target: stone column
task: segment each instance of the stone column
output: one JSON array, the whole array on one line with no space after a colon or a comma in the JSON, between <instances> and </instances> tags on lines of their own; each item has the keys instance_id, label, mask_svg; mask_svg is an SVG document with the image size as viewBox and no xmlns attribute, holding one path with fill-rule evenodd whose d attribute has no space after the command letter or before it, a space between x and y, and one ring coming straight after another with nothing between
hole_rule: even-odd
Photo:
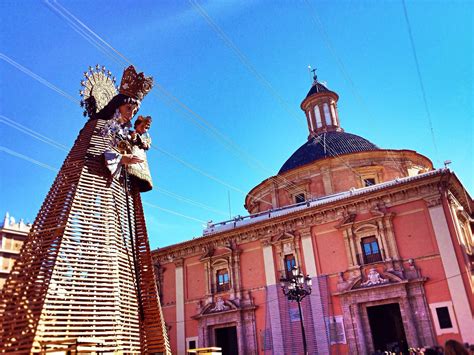
<instances>
[{"instance_id":1,"label":"stone column","mask_svg":"<svg viewBox=\"0 0 474 355\"><path fill-rule=\"evenodd\" d=\"M451 298L458 323L460 332L463 342L474 343L474 323L469 303L464 286L459 265L457 260L446 217L442 205L438 203L437 205L429 207L429 212L435 235L440 253L443 266L445 271L446 279L451 296Z\"/></svg>"},{"instance_id":2,"label":"stone column","mask_svg":"<svg viewBox=\"0 0 474 355\"><path fill-rule=\"evenodd\" d=\"M280 314L279 298L278 297L279 287L276 283L274 262L272 246L269 240L262 241L263 248L262 246L264 260L264 264L267 292L267 311L270 316L270 322L272 337L272 352L275 354L280 354L284 353L284 348Z\"/></svg>"},{"instance_id":3,"label":"stone column","mask_svg":"<svg viewBox=\"0 0 474 355\"><path fill-rule=\"evenodd\" d=\"M183 259L178 259L174 261L176 267L175 271L176 291L176 321L177 343L177 354L181 355L186 353L185 334L185 329L184 298L184 278Z\"/></svg>"}]
</instances>

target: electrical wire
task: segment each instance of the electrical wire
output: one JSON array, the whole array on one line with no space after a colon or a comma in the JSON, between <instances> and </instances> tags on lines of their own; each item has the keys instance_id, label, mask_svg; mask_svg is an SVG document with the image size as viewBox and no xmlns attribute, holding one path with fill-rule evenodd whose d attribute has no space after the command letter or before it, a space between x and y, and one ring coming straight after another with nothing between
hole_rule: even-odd
<instances>
[{"instance_id":1,"label":"electrical wire","mask_svg":"<svg viewBox=\"0 0 474 355\"><path fill-rule=\"evenodd\" d=\"M431 115L429 108L428 102L420 67L416 49L412 31L409 19L405 0L402 0L404 15L406 22L410 41L412 52L414 59L418 78L421 90L426 113L429 125L430 132L435 150L436 159L440 162L439 159L439 155L434 132Z\"/></svg>"},{"instance_id":2,"label":"electrical wire","mask_svg":"<svg viewBox=\"0 0 474 355\"><path fill-rule=\"evenodd\" d=\"M47 169L54 172L58 172L60 170L56 168L46 164L27 156L2 146L0 146L0 151L4 152L15 157L25 160L43 168Z\"/></svg>"},{"instance_id":3,"label":"electrical wire","mask_svg":"<svg viewBox=\"0 0 474 355\"><path fill-rule=\"evenodd\" d=\"M59 169L34 159L30 157L12 150L6 147L0 146L0 152L4 152L15 157L22 159L41 167L57 173ZM185 215L181 213L173 211L169 209L158 206L144 201L143 204L149 205L149 206L169 213L175 215L195 221L200 222L202 225L208 222L189 216Z\"/></svg>"},{"instance_id":4,"label":"electrical wire","mask_svg":"<svg viewBox=\"0 0 474 355\"><path fill-rule=\"evenodd\" d=\"M166 155L179 162L190 169L195 171L208 178L215 181L224 186L233 190L241 193L245 196L246 195L250 196L261 202L268 204L272 206L272 204L266 201L252 195L248 194L244 191L218 178L209 173L208 173L201 169L187 162L175 155L161 148L155 147L153 146L151 147Z\"/></svg>"},{"instance_id":5,"label":"electrical wire","mask_svg":"<svg viewBox=\"0 0 474 355\"><path fill-rule=\"evenodd\" d=\"M335 61L346 82L347 82L353 94L361 108L365 111L367 116L372 123L374 122L373 116L366 103L348 72L342 60L335 49L329 36L321 20L318 15L317 11L314 9L309 0L305 0L306 3L310 10L308 13L313 21L325 44ZM394 159L389 150L386 150L386 154L388 158L392 161L393 165L401 174L401 176L406 175L401 164Z\"/></svg>"},{"instance_id":6,"label":"electrical wire","mask_svg":"<svg viewBox=\"0 0 474 355\"><path fill-rule=\"evenodd\" d=\"M123 59L131 63L127 58L104 40L78 19L73 15L69 12L67 12L70 17L74 19L97 38L103 43L104 43L116 53L120 55ZM330 147L325 145L324 148L328 150L333 157L336 157L342 161L344 165L345 165L357 175L362 179L362 176L355 171L348 163L346 163L344 159L339 156L339 154ZM195 117L197 115L188 107L173 95L169 94L168 96L172 99L179 102L183 108L186 108L188 112L193 113ZM158 84L158 87L164 89L163 87ZM60 7L64 10L67 11L63 6ZM265 201L265 203L272 205L272 204ZM203 122L209 123L204 120ZM59 4L56 1L55 4ZM167 93L166 89L164 93ZM221 133L216 130L219 134ZM202 119L203 121L202 117L198 116Z\"/></svg>"},{"instance_id":7,"label":"electrical wire","mask_svg":"<svg viewBox=\"0 0 474 355\"><path fill-rule=\"evenodd\" d=\"M36 74L31 71L18 63L11 58L4 54L0 52L0 59L1 59L13 66L27 75L61 95L70 101L78 105L81 102L78 100L73 98L73 97L57 87L55 85Z\"/></svg>"},{"instance_id":8,"label":"electrical wire","mask_svg":"<svg viewBox=\"0 0 474 355\"><path fill-rule=\"evenodd\" d=\"M185 215L181 213L170 210L156 205L145 201L143 201L143 204L153 208L160 209L158 210L164 211L171 214L185 218L195 221L200 222L201 224L205 224L208 222L203 220L202 220L189 216Z\"/></svg>"},{"instance_id":9,"label":"electrical wire","mask_svg":"<svg viewBox=\"0 0 474 355\"><path fill-rule=\"evenodd\" d=\"M281 103L283 103L283 107L289 112L291 116L295 118L300 122L302 121L291 111L287 109L287 105L286 103L274 88L257 70L246 56L242 52L231 40L226 34L212 19L202 6L198 4L195 0L188 0L224 42L236 55L240 61L275 98ZM358 94L354 84L347 72L342 62L337 55L318 17L316 17L320 30L323 34L327 45L339 64L341 70L348 81L355 95L358 99L360 103L366 110L368 112L367 108L361 96ZM356 171L333 149L324 143L321 144L325 150L328 150L331 156L336 157L342 161L344 165L348 167L352 171L362 179L362 176ZM294 186L297 185L293 182L289 182L285 177L278 175L275 177L271 177L270 180L276 180L281 179ZM395 160L390 156L388 150L387 152L388 157L396 164ZM402 171L395 165L396 168L404 175ZM307 2L309 7L311 5ZM289 193L291 192L287 189L286 189Z\"/></svg>"},{"instance_id":10,"label":"electrical wire","mask_svg":"<svg viewBox=\"0 0 474 355\"><path fill-rule=\"evenodd\" d=\"M209 174L178 157L172 153L168 152L161 148L153 147L158 150L184 165L221 184L234 190L246 195L246 192L219 179ZM0 120L1 122L6 124L15 129L22 131L27 134L50 145L52 145L58 148L64 147L64 146L48 138L39 134L34 135L34 131L22 125L16 123L12 120L2 115L3 120ZM72 97L60 89L54 86L55 91L65 97ZM49 87L51 87L47 83L51 84L47 80L43 79L40 82ZM29 71L31 78L39 77L34 72ZM17 69L23 68L19 63L13 62L18 65L14 65ZM272 205L272 204L266 201L256 198L260 201L267 204ZM8 62L13 65L9 60Z\"/></svg>"},{"instance_id":11,"label":"electrical wire","mask_svg":"<svg viewBox=\"0 0 474 355\"><path fill-rule=\"evenodd\" d=\"M0 122L5 124L36 139L64 152L69 152L66 146L43 135L5 116L0 114Z\"/></svg>"},{"instance_id":12,"label":"electrical wire","mask_svg":"<svg viewBox=\"0 0 474 355\"><path fill-rule=\"evenodd\" d=\"M266 78L258 71L247 57L233 42L214 20L209 15L201 5L196 0L187 0L206 21L209 25L218 35L223 41L235 54L239 60L260 83L265 87L280 104L290 116L296 119L299 124L303 124L299 117L288 105L286 101Z\"/></svg>"},{"instance_id":13,"label":"electrical wire","mask_svg":"<svg viewBox=\"0 0 474 355\"><path fill-rule=\"evenodd\" d=\"M32 130L27 127L22 125L3 115L0 115L0 122L8 125L13 128L49 145L62 151L68 152L67 147L51 139ZM227 214L221 211L215 209L209 206L185 197L159 187L155 187L154 190L183 202L196 206L221 215L227 216Z\"/></svg>"},{"instance_id":14,"label":"electrical wire","mask_svg":"<svg viewBox=\"0 0 474 355\"><path fill-rule=\"evenodd\" d=\"M221 215L226 216L228 215L225 212L215 209L207 205L200 202L195 201L186 197L181 196L173 192L167 190L160 187L154 187L154 190L160 193L176 199L177 200L185 202L189 204Z\"/></svg>"},{"instance_id":15,"label":"electrical wire","mask_svg":"<svg viewBox=\"0 0 474 355\"><path fill-rule=\"evenodd\" d=\"M188 114L185 118L191 118L194 124L219 141L230 151L239 157L250 166L254 167L255 164L261 168L264 166L250 154L246 152L230 139L218 130L208 121L194 111L175 96L165 89L162 85L155 81L155 86L166 96L169 101L174 102ZM71 18L81 25L86 30L92 35L87 37L89 39L93 36L109 48L118 55L128 64L133 64L130 60L103 39L81 21L75 16L56 1L54 3L46 1L48 7L53 9L71 25ZM297 189L303 190L295 185ZM264 169L268 171L265 167Z\"/></svg>"},{"instance_id":16,"label":"electrical wire","mask_svg":"<svg viewBox=\"0 0 474 355\"><path fill-rule=\"evenodd\" d=\"M77 33L92 45L111 59L121 66L124 64L114 56L108 52L106 47L94 40L94 38L79 26L72 20L67 16L57 7L53 6L51 2L47 0L43 2L53 11L59 16L67 21L68 25ZM56 6L61 6L55 0Z\"/></svg>"}]
</instances>

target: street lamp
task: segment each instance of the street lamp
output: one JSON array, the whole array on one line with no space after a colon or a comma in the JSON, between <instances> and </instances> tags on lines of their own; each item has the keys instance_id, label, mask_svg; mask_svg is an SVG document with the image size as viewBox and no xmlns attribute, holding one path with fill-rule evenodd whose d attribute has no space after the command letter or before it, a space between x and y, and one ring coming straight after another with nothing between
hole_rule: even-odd
<instances>
[{"instance_id":1,"label":"street lamp","mask_svg":"<svg viewBox=\"0 0 474 355\"><path fill-rule=\"evenodd\" d=\"M305 277L297 266L293 266L291 273L292 276L289 278L285 278L283 276L280 280L280 284L283 292L289 301L295 301L298 303L298 307L301 327L303 341L304 353L306 355L308 354L303 319L302 311L301 306L301 302L307 295L311 294L312 280L310 276L308 275Z\"/></svg>"}]
</instances>

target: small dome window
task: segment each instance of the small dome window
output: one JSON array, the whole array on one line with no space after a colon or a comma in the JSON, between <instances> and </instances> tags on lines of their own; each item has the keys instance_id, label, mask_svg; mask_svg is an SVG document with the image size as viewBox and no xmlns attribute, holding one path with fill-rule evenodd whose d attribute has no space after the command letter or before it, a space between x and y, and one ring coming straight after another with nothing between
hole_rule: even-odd
<instances>
[{"instance_id":1,"label":"small dome window","mask_svg":"<svg viewBox=\"0 0 474 355\"><path fill-rule=\"evenodd\" d=\"M320 112L319 107L317 104L314 108L315 115L316 119L316 127L318 128L322 127L322 123L321 116Z\"/></svg>"},{"instance_id":2,"label":"small dome window","mask_svg":"<svg viewBox=\"0 0 474 355\"><path fill-rule=\"evenodd\" d=\"M329 108L327 103L324 103L323 107L324 109L324 113L326 126L330 126L331 124L331 117L329 112Z\"/></svg>"}]
</instances>

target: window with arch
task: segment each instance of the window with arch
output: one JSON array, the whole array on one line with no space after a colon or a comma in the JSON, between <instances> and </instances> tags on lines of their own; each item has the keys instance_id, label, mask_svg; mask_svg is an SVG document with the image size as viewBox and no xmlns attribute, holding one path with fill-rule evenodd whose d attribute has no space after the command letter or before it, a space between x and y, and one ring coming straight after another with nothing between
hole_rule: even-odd
<instances>
[{"instance_id":1,"label":"window with arch","mask_svg":"<svg viewBox=\"0 0 474 355\"><path fill-rule=\"evenodd\" d=\"M331 118L328 105L327 103L324 103L323 107L324 111L325 120L326 126L330 126L331 124Z\"/></svg>"},{"instance_id":2,"label":"window with arch","mask_svg":"<svg viewBox=\"0 0 474 355\"><path fill-rule=\"evenodd\" d=\"M314 130L313 124L313 120L311 110L308 110L308 119L311 132L312 131Z\"/></svg>"},{"instance_id":3,"label":"window with arch","mask_svg":"<svg viewBox=\"0 0 474 355\"><path fill-rule=\"evenodd\" d=\"M318 105L317 104L314 108L315 115L316 119L316 128L318 128L322 127L322 123L320 110Z\"/></svg>"}]
</instances>

